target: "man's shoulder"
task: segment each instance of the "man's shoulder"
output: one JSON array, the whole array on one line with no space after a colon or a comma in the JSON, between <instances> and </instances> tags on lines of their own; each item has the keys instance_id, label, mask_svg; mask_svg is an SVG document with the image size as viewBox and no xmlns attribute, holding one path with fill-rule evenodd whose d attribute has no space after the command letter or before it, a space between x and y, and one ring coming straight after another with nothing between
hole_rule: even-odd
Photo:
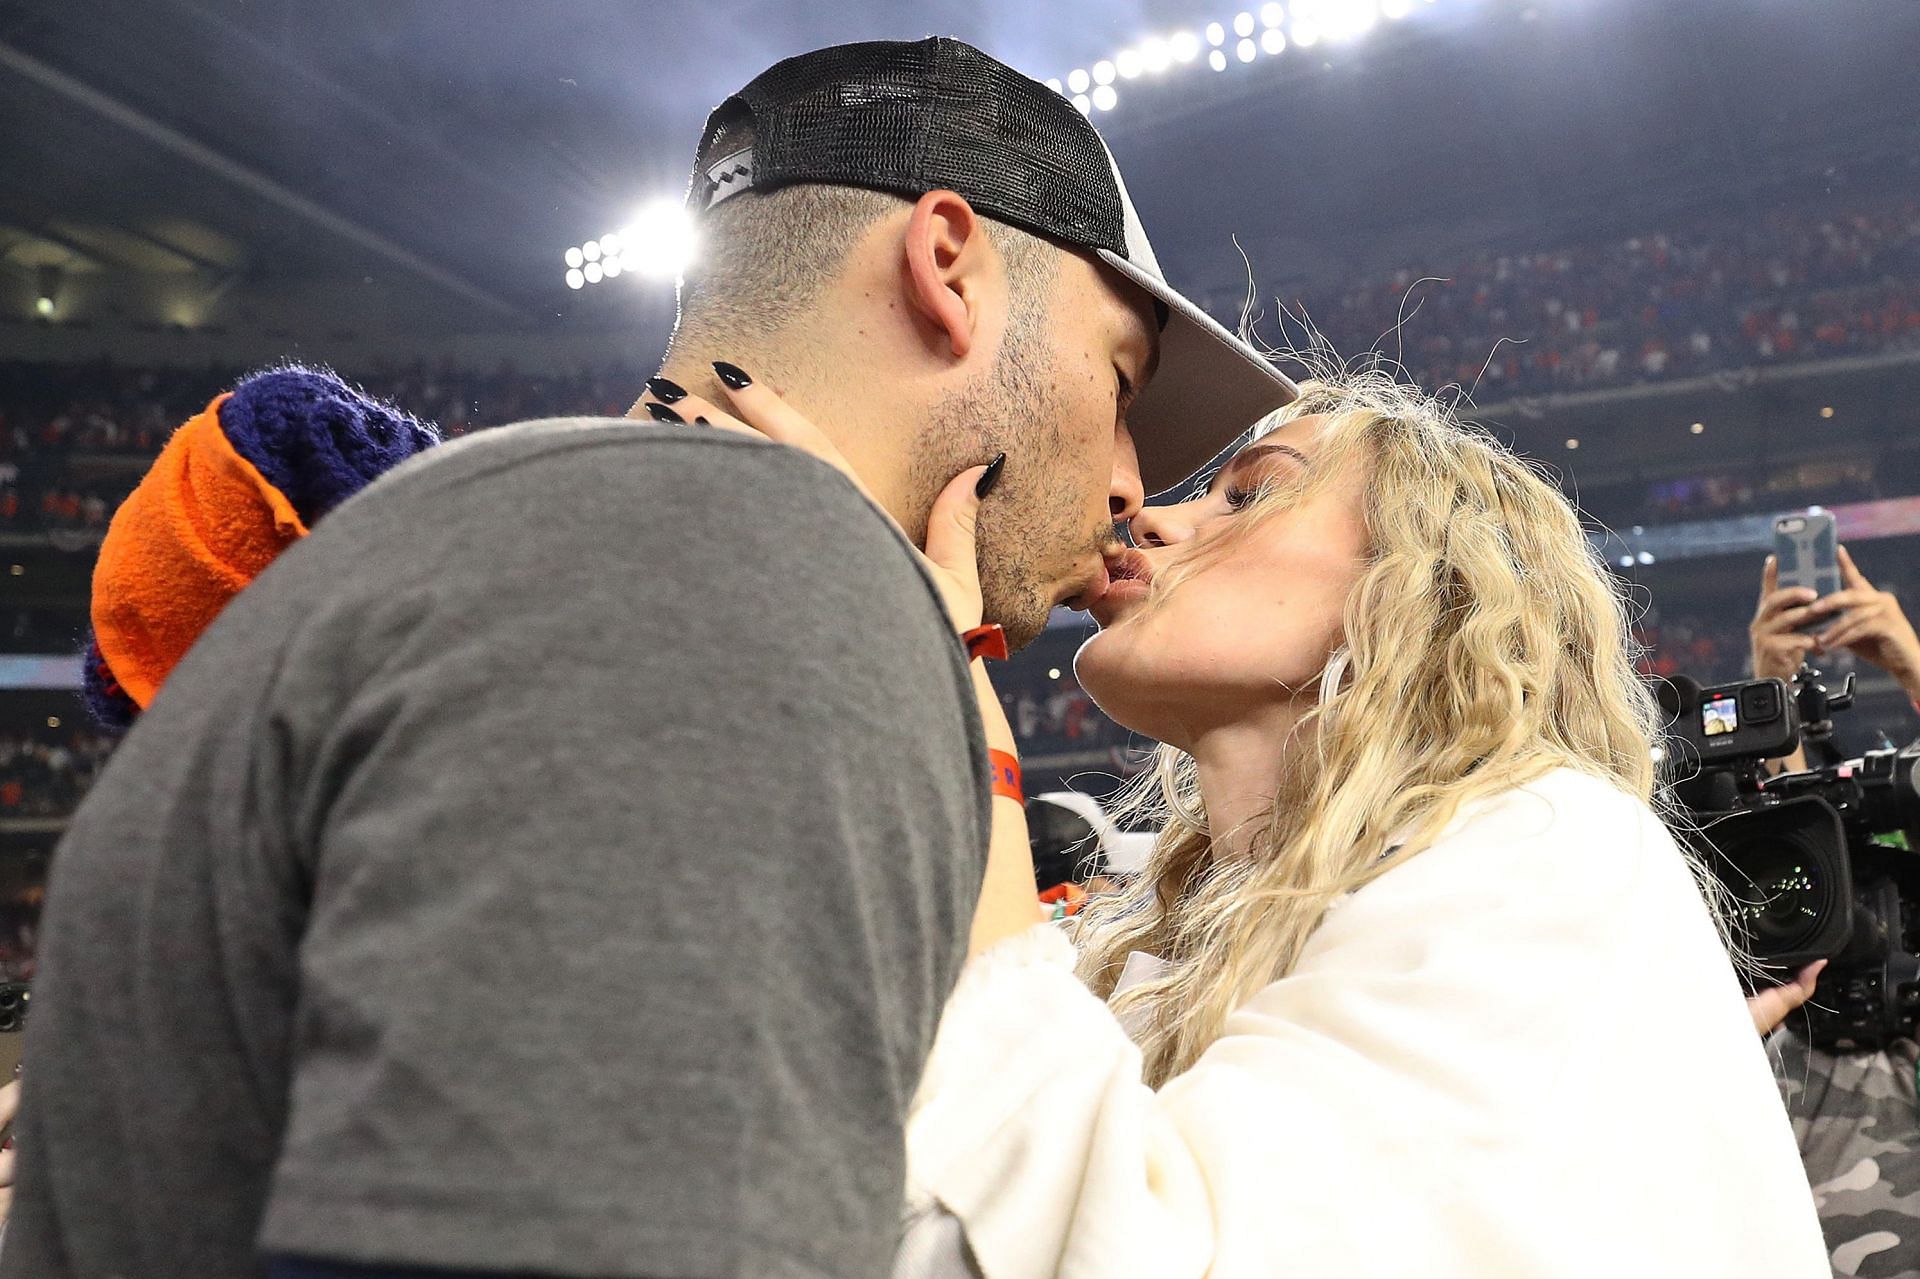
<instances>
[{"instance_id":1,"label":"man's shoulder","mask_svg":"<svg viewBox=\"0 0 1920 1279\"><path fill-rule=\"evenodd\" d=\"M880 514L837 469L796 449L731 431L657 425L626 418L565 417L531 420L475 432L408 461L382 478L381 486L442 484L480 475L534 475L551 466L582 466L606 477L609 482L651 478L694 480L701 476L773 475L839 500L852 500Z\"/></svg>"},{"instance_id":2,"label":"man's shoulder","mask_svg":"<svg viewBox=\"0 0 1920 1279\"><path fill-rule=\"evenodd\" d=\"M528 421L480 431L422 454L393 469L340 509L328 522L370 530L454 518L461 512L511 511L514 536L572 536L602 529L607 536L636 538L658 550L698 538L754 542L776 533L803 546L837 538L843 560L901 558L911 564L911 549L892 519L837 468L798 449L731 431L658 425L620 418L570 417Z\"/></svg>"},{"instance_id":3,"label":"man's shoulder","mask_svg":"<svg viewBox=\"0 0 1920 1279\"><path fill-rule=\"evenodd\" d=\"M609 602L576 588L583 574L608 581L671 583L676 597L689 607L708 597L741 592L796 608L795 592L810 593L822 608L850 589L917 616L922 602L943 617L937 589L895 522L842 471L800 450L735 432L581 417L530 421L478 432L402 464L344 505L306 540L330 545L294 549L356 566L366 591L383 595L391 580L432 576L437 597L458 599L462 580L484 595L506 577L535 593L548 589L529 579L569 577L550 585L585 603ZM396 548L404 548L413 565L397 564L391 553Z\"/></svg>"}]
</instances>

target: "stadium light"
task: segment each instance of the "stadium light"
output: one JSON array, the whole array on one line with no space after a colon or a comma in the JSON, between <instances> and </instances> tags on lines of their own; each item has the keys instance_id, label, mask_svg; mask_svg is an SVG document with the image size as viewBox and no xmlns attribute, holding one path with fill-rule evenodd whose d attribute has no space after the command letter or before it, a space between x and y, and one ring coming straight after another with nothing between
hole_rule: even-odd
<instances>
[{"instance_id":1,"label":"stadium light","mask_svg":"<svg viewBox=\"0 0 1920 1279\"><path fill-rule=\"evenodd\" d=\"M677 280L696 257L698 246L698 228L680 200L663 197L642 208L634 221L621 236L626 246L621 259L624 269L646 278Z\"/></svg>"},{"instance_id":2,"label":"stadium light","mask_svg":"<svg viewBox=\"0 0 1920 1279\"><path fill-rule=\"evenodd\" d=\"M1318 0L1316 6L1321 27L1329 39L1339 41L1355 39L1364 34L1375 25L1378 14L1377 0Z\"/></svg>"},{"instance_id":3,"label":"stadium light","mask_svg":"<svg viewBox=\"0 0 1920 1279\"><path fill-rule=\"evenodd\" d=\"M698 243L695 222L679 200L664 197L641 208L629 225L565 251L565 284L572 290L629 275L658 280L677 280L694 258Z\"/></svg>"},{"instance_id":4,"label":"stadium light","mask_svg":"<svg viewBox=\"0 0 1920 1279\"><path fill-rule=\"evenodd\" d=\"M1304 48L1325 40L1342 41L1361 37L1384 18L1396 20L1438 0L1268 0L1251 9L1161 35L1148 36L1108 57L1044 82L1049 89L1069 98L1082 115L1115 110L1118 102L1117 82L1167 72L1206 53L1206 65L1215 73L1226 72L1232 60L1252 64L1261 54L1278 55L1290 44ZM693 223L677 203L664 203L643 212L644 230L638 223L564 250L565 280L570 290L627 274L659 279L676 279L695 251ZM43 289L34 305L43 317L55 310L55 296ZM1229 30L1235 42L1229 54Z\"/></svg>"}]
</instances>

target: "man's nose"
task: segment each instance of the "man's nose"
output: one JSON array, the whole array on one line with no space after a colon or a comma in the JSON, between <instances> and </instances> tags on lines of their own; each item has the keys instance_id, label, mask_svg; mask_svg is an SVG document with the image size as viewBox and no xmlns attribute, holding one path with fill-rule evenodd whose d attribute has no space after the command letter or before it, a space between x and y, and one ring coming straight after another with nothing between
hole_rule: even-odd
<instances>
[{"instance_id":1,"label":"man's nose","mask_svg":"<svg viewBox=\"0 0 1920 1279\"><path fill-rule=\"evenodd\" d=\"M1147 507L1131 520L1130 528L1134 546L1143 548L1175 545L1190 539L1194 534L1194 522L1185 516L1185 505Z\"/></svg>"},{"instance_id":2,"label":"man's nose","mask_svg":"<svg viewBox=\"0 0 1920 1279\"><path fill-rule=\"evenodd\" d=\"M1114 462L1110 480L1109 505L1111 515L1116 525L1132 519L1142 511L1145 496L1135 447L1129 431L1123 425L1117 430Z\"/></svg>"}]
</instances>

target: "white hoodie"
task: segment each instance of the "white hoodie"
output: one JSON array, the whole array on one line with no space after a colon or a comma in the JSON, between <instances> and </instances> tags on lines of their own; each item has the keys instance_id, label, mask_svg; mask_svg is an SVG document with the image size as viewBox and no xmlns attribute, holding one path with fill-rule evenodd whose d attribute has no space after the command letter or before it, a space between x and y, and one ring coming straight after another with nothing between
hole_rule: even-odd
<instances>
[{"instance_id":1,"label":"white hoodie","mask_svg":"<svg viewBox=\"0 0 1920 1279\"><path fill-rule=\"evenodd\" d=\"M970 963L950 1001L909 1120L906 1268L925 1273L927 1253L962 1233L985 1279L1158 1279L1338 1276L1826 1279L1831 1274L1806 1177L1761 1043L1695 881L1671 835L1645 805L1602 780L1563 769L1465 809L1436 843L1341 902L1311 939L1294 971L1247 1000L1194 1067L1155 1092L1141 1081L1141 1055L1112 1013L1074 978L1072 945L1050 925L1008 940Z\"/></svg>"}]
</instances>

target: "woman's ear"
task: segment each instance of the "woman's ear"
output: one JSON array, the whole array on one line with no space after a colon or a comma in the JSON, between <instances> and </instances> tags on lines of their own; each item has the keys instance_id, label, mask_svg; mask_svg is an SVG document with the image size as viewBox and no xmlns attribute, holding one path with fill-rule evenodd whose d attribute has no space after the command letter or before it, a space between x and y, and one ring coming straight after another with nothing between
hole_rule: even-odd
<instances>
[{"instance_id":1,"label":"woman's ear","mask_svg":"<svg viewBox=\"0 0 1920 1279\"><path fill-rule=\"evenodd\" d=\"M908 302L958 360L966 358L972 351L987 274L992 259L983 222L963 197L945 189L924 194L914 205L904 243Z\"/></svg>"}]
</instances>

